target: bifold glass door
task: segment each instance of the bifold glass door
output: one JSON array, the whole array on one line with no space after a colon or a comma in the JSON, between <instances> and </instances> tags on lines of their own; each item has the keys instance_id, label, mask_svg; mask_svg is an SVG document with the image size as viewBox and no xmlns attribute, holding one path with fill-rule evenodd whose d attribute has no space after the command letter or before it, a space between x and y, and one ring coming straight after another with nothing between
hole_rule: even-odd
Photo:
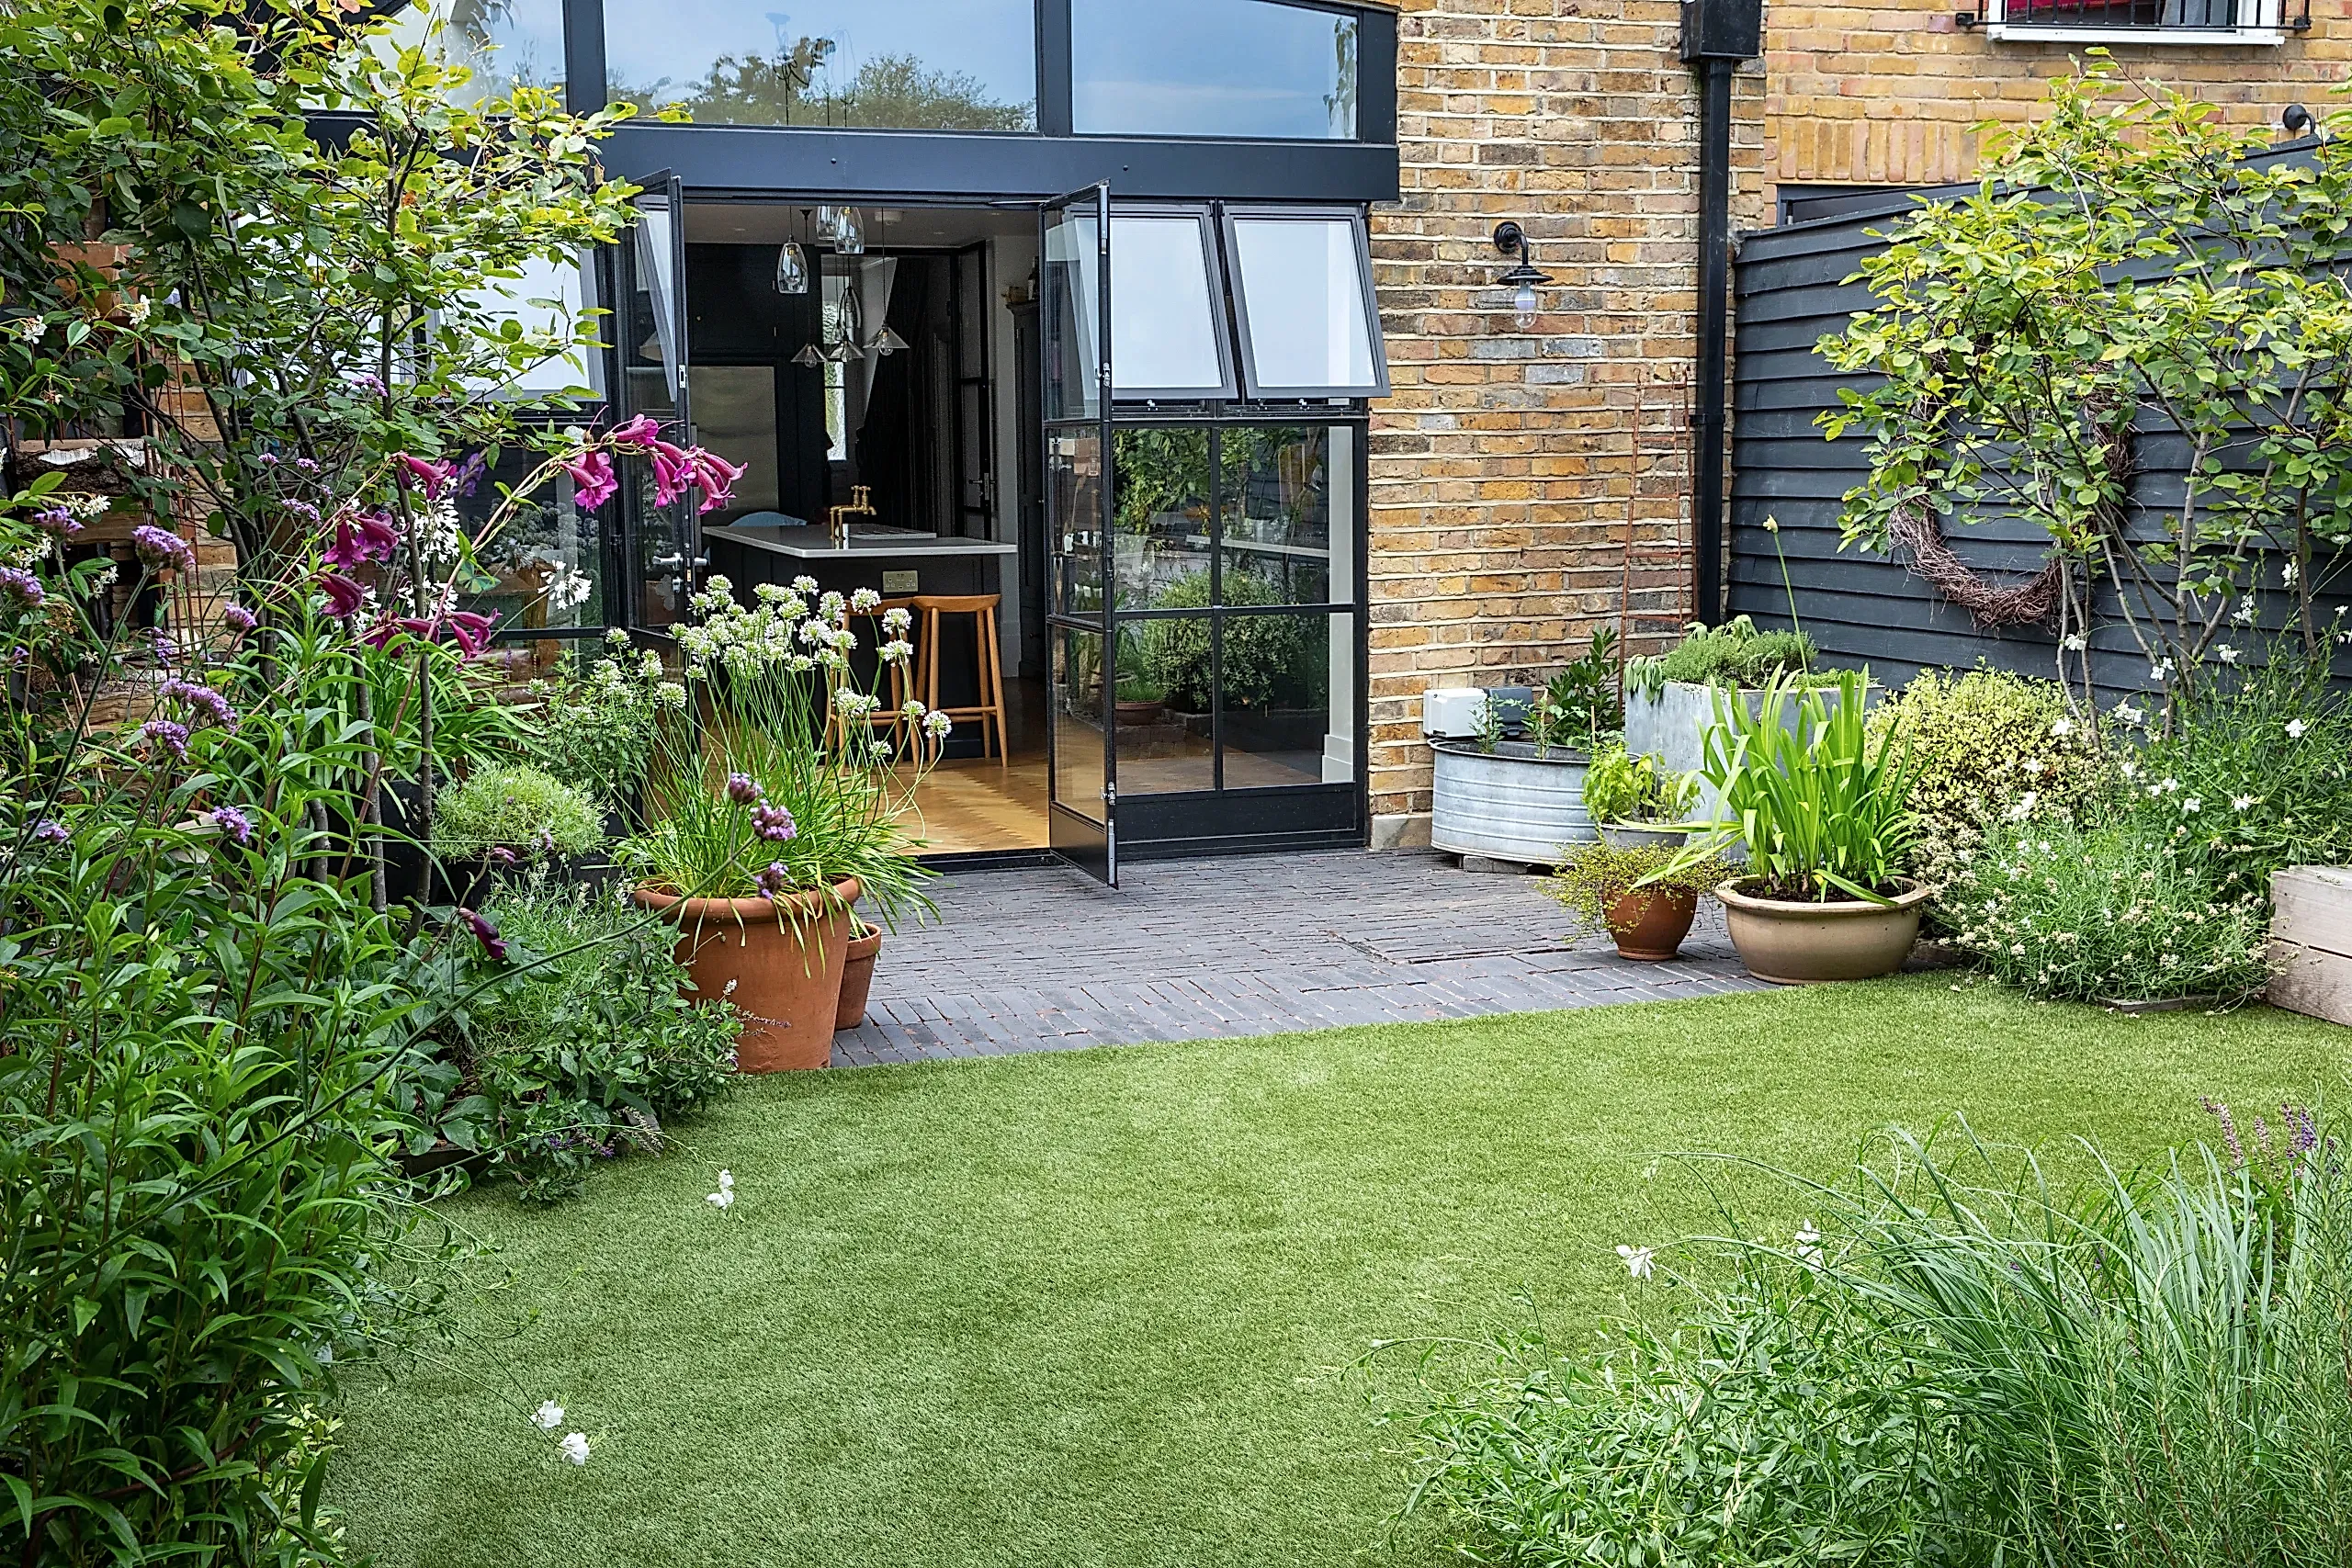
<instances>
[{"instance_id":1,"label":"bifold glass door","mask_svg":"<svg viewBox=\"0 0 2352 1568\"><path fill-rule=\"evenodd\" d=\"M617 248L616 351L620 371L613 390L617 421L649 414L664 427L664 437L683 445L692 441L682 190L678 178L667 173L647 178L636 202L639 219ZM624 615L616 618L634 630L665 636L684 615L703 558L695 496L690 492L659 503L650 463L628 458L621 463Z\"/></svg>"},{"instance_id":2,"label":"bifold glass door","mask_svg":"<svg viewBox=\"0 0 2352 1568\"><path fill-rule=\"evenodd\" d=\"M1048 584L1049 687L1049 840L1056 852L1114 886L1117 876L1116 761L1114 747L1115 680L1111 621L1109 511L1114 463L1110 197L1105 183L1046 204L1041 220L1041 346L1047 539L1052 556Z\"/></svg>"}]
</instances>

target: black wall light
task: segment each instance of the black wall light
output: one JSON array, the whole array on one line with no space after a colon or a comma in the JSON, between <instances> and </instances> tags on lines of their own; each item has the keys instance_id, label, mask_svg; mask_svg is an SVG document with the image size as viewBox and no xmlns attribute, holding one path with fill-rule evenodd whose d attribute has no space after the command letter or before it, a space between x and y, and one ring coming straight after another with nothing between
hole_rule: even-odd
<instances>
[{"instance_id":1,"label":"black wall light","mask_svg":"<svg viewBox=\"0 0 2352 1568\"><path fill-rule=\"evenodd\" d=\"M1496 227L1492 238L1496 249L1507 255L1516 255L1518 263L1497 278L1499 284L1513 288L1514 325L1521 331L1531 330L1535 324L1538 303L1537 288L1553 281L1549 276L1536 269L1532 264L1529 241L1520 222L1506 220Z\"/></svg>"}]
</instances>

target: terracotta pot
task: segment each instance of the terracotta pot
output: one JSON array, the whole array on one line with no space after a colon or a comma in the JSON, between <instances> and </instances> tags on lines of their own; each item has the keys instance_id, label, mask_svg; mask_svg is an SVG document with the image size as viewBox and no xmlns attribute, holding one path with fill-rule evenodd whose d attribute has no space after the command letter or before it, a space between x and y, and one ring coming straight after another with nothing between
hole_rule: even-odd
<instances>
[{"instance_id":1,"label":"terracotta pot","mask_svg":"<svg viewBox=\"0 0 2352 1568\"><path fill-rule=\"evenodd\" d=\"M1922 908L1931 890L1911 884L1886 907L1860 899L1821 902L1777 900L1757 897L1734 881L1715 890L1725 908L1729 934L1743 963L1758 977L1779 985L1860 979L1890 975L1900 969L1917 941Z\"/></svg>"},{"instance_id":2,"label":"terracotta pot","mask_svg":"<svg viewBox=\"0 0 2352 1568\"><path fill-rule=\"evenodd\" d=\"M746 1074L820 1068L830 1066L831 1037L854 923L851 907L863 893L859 882L851 877L837 883L830 892L801 891L775 903L761 898L722 899L688 898L642 886L632 891L633 903L664 915L679 926L677 958L688 970L697 999L727 998L743 1014L737 1065Z\"/></svg>"},{"instance_id":3,"label":"terracotta pot","mask_svg":"<svg viewBox=\"0 0 2352 1568\"><path fill-rule=\"evenodd\" d=\"M880 928L866 927L849 942L834 1026L837 1031L857 1029L865 1021L873 976L884 938Z\"/></svg>"},{"instance_id":4,"label":"terracotta pot","mask_svg":"<svg viewBox=\"0 0 2352 1568\"><path fill-rule=\"evenodd\" d=\"M1675 958L1694 920L1698 894L1690 890L1634 889L1617 899L1609 910L1607 924L1622 957L1641 962L1665 962Z\"/></svg>"}]
</instances>

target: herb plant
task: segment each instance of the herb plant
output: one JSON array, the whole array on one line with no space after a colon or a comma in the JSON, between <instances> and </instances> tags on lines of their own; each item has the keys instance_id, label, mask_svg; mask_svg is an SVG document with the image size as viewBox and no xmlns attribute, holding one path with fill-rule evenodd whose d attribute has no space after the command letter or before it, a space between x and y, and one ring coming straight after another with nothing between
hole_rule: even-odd
<instances>
[{"instance_id":1,"label":"herb plant","mask_svg":"<svg viewBox=\"0 0 2352 1568\"><path fill-rule=\"evenodd\" d=\"M532 684L530 694L537 704L536 724L525 754L534 766L611 807L625 807L640 790L652 756L657 725L662 714L682 712L686 699L684 686L667 678L660 656L650 649L632 651L628 634L616 627L607 635L605 653L582 668Z\"/></svg>"},{"instance_id":2,"label":"herb plant","mask_svg":"<svg viewBox=\"0 0 2352 1568\"><path fill-rule=\"evenodd\" d=\"M1751 689L1763 687L1778 677L1792 684L1806 683L1815 654L1810 639L1800 631L1768 631L1758 628L1747 615L1740 615L1713 629L1695 622L1687 628L1683 639L1665 654L1631 660L1626 671L1626 690L1656 697L1671 682Z\"/></svg>"},{"instance_id":3,"label":"herb plant","mask_svg":"<svg viewBox=\"0 0 2352 1568\"><path fill-rule=\"evenodd\" d=\"M1604 735L1623 728L1623 712L1617 687L1616 631L1604 626L1595 632L1585 654L1565 666L1535 696L1528 714L1527 733L1541 757L1555 746L1567 746L1589 751L1600 748Z\"/></svg>"},{"instance_id":4,"label":"herb plant","mask_svg":"<svg viewBox=\"0 0 2352 1568\"><path fill-rule=\"evenodd\" d=\"M602 846L605 838L597 803L574 788L535 768L513 765L481 767L439 799L436 840L444 855L474 860L503 850L521 860L550 855L582 856Z\"/></svg>"},{"instance_id":5,"label":"herb plant","mask_svg":"<svg viewBox=\"0 0 2352 1568\"><path fill-rule=\"evenodd\" d=\"M1645 844L1617 848L1602 842L1574 846L1544 886L1544 892L1566 908L1584 930L1597 931L1609 930L1611 915L1621 902L1632 897L1640 908L1651 896L1696 895L1712 890L1734 873L1719 855L1682 856L1679 845Z\"/></svg>"}]
</instances>

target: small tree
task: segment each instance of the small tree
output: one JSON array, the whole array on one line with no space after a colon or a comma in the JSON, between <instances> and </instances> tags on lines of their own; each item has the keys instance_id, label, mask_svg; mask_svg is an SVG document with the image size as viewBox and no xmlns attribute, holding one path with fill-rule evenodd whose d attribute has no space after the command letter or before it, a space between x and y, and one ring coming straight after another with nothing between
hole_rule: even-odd
<instances>
[{"instance_id":1,"label":"small tree","mask_svg":"<svg viewBox=\"0 0 2352 1568\"><path fill-rule=\"evenodd\" d=\"M1870 434L1870 479L1846 495L1842 526L1847 542L1911 549L1923 570L1984 619L2054 624L2060 677L2086 697L2102 587L2168 700L2239 627L2256 627L2267 576L2289 595L2285 628L2312 648L2328 635L2314 604L2352 540L2352 300L2337 265L2352 253L2352 144L2330 138L2307 158L2263 157L2262 133L2223 127L2215 109L2178 95L2133 90L2098 50L2089 67L2052 85L2049 112L1998 154L1973 197L1926 206L1902 221L1860 275L1881 302L1818 345L1838 369L1885 378L1875 390L1840 389L1845 407L1820 419L1832 438L1856 429ZM1999 517L2029 519L2050 539L2052 558L2037 582L1996 592L1974 582L1941 544L1945 521L1970 527ZM2135 504L2132 487L2147 446L2177 442L2186 473L2179 496L2157 509Z\"/></svg>"}]
</instances>

